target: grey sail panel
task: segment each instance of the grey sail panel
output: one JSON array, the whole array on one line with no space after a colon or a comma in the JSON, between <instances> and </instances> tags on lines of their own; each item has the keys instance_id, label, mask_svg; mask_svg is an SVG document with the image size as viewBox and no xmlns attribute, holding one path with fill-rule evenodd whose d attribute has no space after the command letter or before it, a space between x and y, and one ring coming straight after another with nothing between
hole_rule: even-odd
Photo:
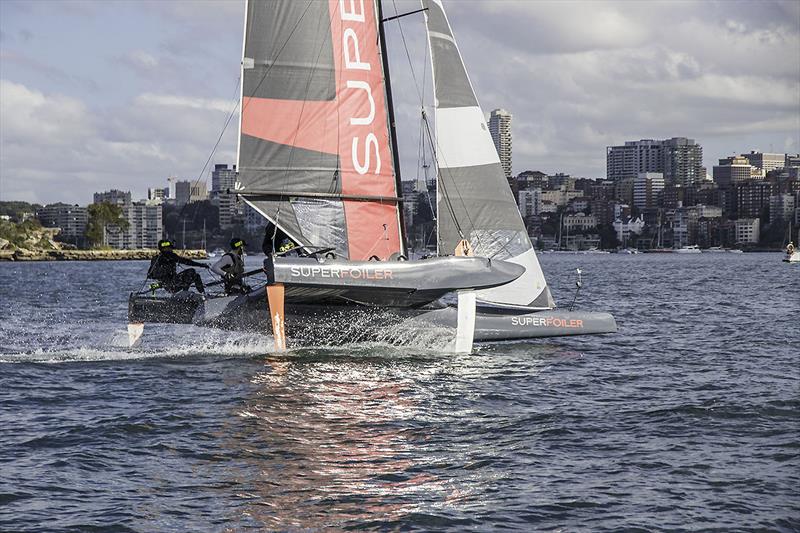
<instances>
[{"instance_id":1,"label":"grey sail panel","mask_svg":"<svg viewBox=\"0 0 800 533\"><path fill-rule=\"evenodd\" d=\"M276 99L321 101L334 99L336 91L331 29L327 2L298 0L289 2L252 0L247 3L247 26L245 32L243 94L251 97Z\"/></svg>"},{"instance_id":2,"label":"grey sail panel","mask_svg":"<svg viewBox=\"0 0 800 533\"><path fill-rule=\"evenodd\" d=\"M499 158L468 76L450 25L440 0L423 0L426 14L436 97L436 129L435 150L438 169L438 241L440 254L452 253L461 239L469 240L476 255L508 260L524 266L527 272L513 283L492 289L479 291L478 297L484 301L504 305L550 308L554 304L522 219L500 163Z\"/></svg>"},{"instance_id":3,"label":"grey sail panel","mask_svg":"<svg viewBox=\"0 0 800 533\"><path fill-rule=\"evenodd\" d=\"M442 253L451 252L462 238L468 238L475 249L481 256L510 257L497 248L499 240L493 237L506 233L520 231L519 213L510 191L498 191L498 175L505 182L500 164L494 163L490 164L466 167L440 167L440 191L448 193L439 195L438 215L439 221L439 240Z\"/></svg>"},{"instance_id":4,"label":"grey sail panel","mask_svg":"<svg viewBox=\"0 0 800 533\"><path fill-rule=\"evenodd\" d=\"M339 160L338 155L286 145L243 134L240 141L240 153L248 156L251 164L239 170L239 183L253 191L269 191L319 193L341 193L341 182L339 178Z\"/></svg>"},{"instance_id":5,"label":"grey sail panel","mask_svg":"<svg viewBox=\"0 0 800 533\"><path fill-rule=\"evenodd\" d=\"M246 199L247 203L267 219L278 224L285 233L300 245L323 248L333 247L338 257L347 257L348 244L343 205L342 201L329 199L291 198L281 198Z\"/></svg>"}]
</instances>

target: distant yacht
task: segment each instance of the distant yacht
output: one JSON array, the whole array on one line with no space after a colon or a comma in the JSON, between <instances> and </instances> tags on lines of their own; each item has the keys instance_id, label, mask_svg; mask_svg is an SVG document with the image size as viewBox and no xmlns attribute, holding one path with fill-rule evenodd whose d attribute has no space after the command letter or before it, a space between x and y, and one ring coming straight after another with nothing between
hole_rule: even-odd
<instances>
[{"instance_id":1,"label":"distant yacht","mask_svg":"<svg viewBox=\"0 0 800 533\"><path fill-rule=\"evenodd\" d=\"M794 247L793 243L791 242L787 245L786 250L786 255L783 260L784 262L793 263L800 263L800 250Z\"/></svg>"},{"instance_id":2,"label":"distant yacht","mask_svg":"<svg viewBox=\"0 0 800 533\"><path fill-rule=\"evenodd\" d=\"M216 248L212 251L207 253L209 258L219 257L225 254L225 250L221 248Z\"/></svg>"},{"instance_id":3,"label":"distant yacht","mask_svg":"<svg viewBox=\"0 0 800 533\"><path fill-rule=\"evenodd\" d=\"M698 245L688 245L674 250L675 253L701 253L701 251Z\"/></svg>"}]
</instances>

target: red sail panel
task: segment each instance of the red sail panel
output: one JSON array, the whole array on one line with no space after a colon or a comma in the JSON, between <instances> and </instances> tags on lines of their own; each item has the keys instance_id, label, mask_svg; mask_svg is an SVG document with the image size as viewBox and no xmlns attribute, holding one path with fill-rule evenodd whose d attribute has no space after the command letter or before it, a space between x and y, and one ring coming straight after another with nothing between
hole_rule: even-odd
<instances>
[{"instance_id":1,"label":"red sail panel","mask_svg":"<svg viewBox=\"0 0 800 533\"><path fill-rule=\"evenodd\" d=\"M398 194L395 188L382 66L379 50L375 7L373 1L355 0L330 0L331 25L340 120L340 154L343 194L392 197ZM373 255L384 259L401 249L400 234L396 203L383 204L352 201L345 201L345 208L351 260L367 259Z\"/></svg>"},{"instance_id":2,"label":"red sail panel","mask_svg":"<svg viewBox=\"0 0 800 533\"><path fill-rule=\"evenodd\" d=\"M243 134L290 146L333 154L338 153L338 118L336 112L336 101L328 102L268 99L243 97L242 104L243 110L241 128Z\"/></svg>"}]
</instances>

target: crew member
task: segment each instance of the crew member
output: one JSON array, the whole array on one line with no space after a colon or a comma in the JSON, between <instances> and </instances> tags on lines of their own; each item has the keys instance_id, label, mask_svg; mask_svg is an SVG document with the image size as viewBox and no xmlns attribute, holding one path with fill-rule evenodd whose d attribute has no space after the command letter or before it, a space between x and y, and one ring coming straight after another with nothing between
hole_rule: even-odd
<instances>
[{"instance_id":1,"label":"crew member","mask_svg":"<svg viewBox=\"0 0 800 533\"><path fill-rule=\"evenodd\" d=\"M262 243L262 250L266 256L270 256L276 253L287 255L296 248L296 244L279 228L270 222L266 225L264 239Z\"/></svg>"},{"instance_id":2,"label":"crew member","mask_svg":"<svg viewBox=\"0 0 800 533\"><path fill-rule=\"evenodd\" d=\"M243 294L250 291L250 287L243 282L244 268L244 263L243 256L246 242L239 238L233 238L230 242L230 246L231 250L222 256L217 262L212 265L211 270L215 273L223 278L226 294Z\"/></svg>"},{"instance_id":3,"label":"crew member","mask_svg":"<svg viewBox=\"0 0 800 533\"><path fill-rule=\"evenodd\" d=\"M152 260L146 277L159 281L161 287L172 293L187 289L193 285L200 294L204 293L204 286L200 275L192 268L187 268L178 273L176 269L178 263L194 267L209 268L207 264L197 262L178 256L174 251L174 246L171 241L163 239L158 242L159 253Z\"/></svg>"}]
</instances>

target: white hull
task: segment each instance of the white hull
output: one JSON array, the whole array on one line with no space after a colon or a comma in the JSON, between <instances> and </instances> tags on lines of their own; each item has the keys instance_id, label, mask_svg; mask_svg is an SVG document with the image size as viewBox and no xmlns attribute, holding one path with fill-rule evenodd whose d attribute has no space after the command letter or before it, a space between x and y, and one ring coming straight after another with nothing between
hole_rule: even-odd
<instances>
[{"instance_id":1,"label":"white hull","mask_svg":"<svg viewBox=\"0 0 800 533\"><path fill-rule=\"evenodd\" d=\"M783 261L785 262L794 263L800 263L800 251L796 251L791 254L792 255L787 254L784 259Z\"/></svg>"}]
</instances>

